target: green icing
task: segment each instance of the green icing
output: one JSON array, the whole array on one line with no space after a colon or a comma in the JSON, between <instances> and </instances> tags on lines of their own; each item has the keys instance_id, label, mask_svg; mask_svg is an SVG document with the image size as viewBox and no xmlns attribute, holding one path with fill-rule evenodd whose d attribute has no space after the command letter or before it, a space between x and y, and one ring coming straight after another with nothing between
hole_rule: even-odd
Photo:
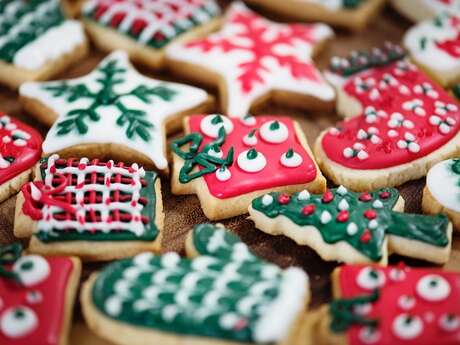
<instances>
[{"instance_id":1,"label":"green icing","mask_svg":"<svg viewBox=\"0 0 460 345\"><path fill-rule=\"evenodd\" d=\"M2 278L11 279L20 282L20 278L18 274L11 270L7 268L21 257L23 249L21 243L14 243L6 246L0 246L0 279Z\"/></svg>"},{"instance_id":2,"label":"green icing","mask_svg":"<svg viewBox=\"0 0 460 345\"><path fill-rule=\"evenodd\" d=\"M21 48L37 39L53 26L57 26L65 20L59 4L59 0L23 0L7 1L3 0L0 4L0 37L4 40L0 45L0 59L10 63L13 61L16 54Z\"/></svg>"},{"instance_id":3,"label":"green icing","mask_svg":"<svg viewBox=\"0 0 460 345\"><path fill-rule=\"evenodd\" d=\"M242 342L255 342L255 329L257 324L280 293L280 285L286 282L285 271L274 265L265 262L255 257L238 237L215 225L203 224L195 227L193 231L193 244L201 256L194 259L181 258L175 253L169 253L162 256L156 256L150 253L144 253L132 258L119 261L109 265L99 274L92 291L92 301L99 311L111 318L131 325L184 335L216 338Z\"/></svg>"},{"instance_id":4,"label":"green icing","mask_svg":"<svg viewBox=\"0 0 460 345\"><path fill-rule=\"evenodd\" d=\"M354 9L360 6L365 0L342 0L342 3L343 7L350 9Z\"/></svg>"},{"instance_id":5,"label":"green icing","mask_svg":"<svg viewBox=\"0 0 460 345\"><path fill-rule=\"evenodd\" d=\"M101 120L98 109L102 107L114 106L120 113L115 123L120 127L125 128L125 134L128 139L133 139L136 135L144 141L148 142L151 138L150 132L155 126L147 119L145 111L128 107L123 101L123 97L134 97L146 104L152 103L152 98L157 97L165 101L172 101L176 95L178 93L164 85L149 88L144 85L139 85L127 92L123 93L118 93L114 90L115 86L124 83L125 79L126 69L118 66L118 62L115 58L106 62L97 68L100 76L96 81L100 86L97 92L91 92L85 84L69 84L65 81L43 87L53 95L52 96L57 98L61 97L70 103L83 99L90 100L89 106L82 108L77 108L69 111L64 119L57 123L57 136L63 136L73 132L83 135L87 133L89 122L97 122Z\"/></svg>"},{"instance_id":6,"label":"green icing","mask_svg":"<svg viewBox=\"0 0 460 345\"><path fill-rule=\"evenodd\" d=\"M452 91L455 97L460 100L460 84L457 84L453 86Z\"/></svg>"},{"instance_id":7,"label":"green icing","mask_svg":"<svg viewBox=\"0 0 460 345\"><path fill-rule=\"evenodd\" d=\"M156 199L155 182L158 177L156 173L146 170L144 178L146 185L140 191L140 197L144 198L148 201L141 211L142 216L146 216L149 221L145 226L145 230L143 234L139 236L130 231L123 229L106 233L100 231L94 232L87 232L89 231L80 232L74 229L70 229L66 231L55 229L51 231L44 231L38 228L35 235L43 242L81 241L153 241L157 238L159 231L155 223L156 213ZM45 178L47 157L41 160L41 175L43 181Z\"/></svg>"},{"instance_id":8,"label":"green icing","mask_svg":"<svg viewBox=\"0 0 460 345\"><path fill-rule=\"evenodd\" d=\"M194 179L216 171L219 166L231 166L233 163L233 154L234 150L232 146L225 158L219 158L208 153L211 149L220 151L225 139L226 135L224 127L220 127L218 134L218 138L214 141L205 145L201 150L200 147L204 137L199 133L191 133L172 142L171 147L172 151L184 160L184 164L181 169L179 175L179 181L184 184L189 182ZM184 145L188 145L188 151L181 150ZM220 116L215 116L213 120L218 119L222 121Z\"/></svg>"},{"instance_id":9,"label":"green icing","mask_svg":"<svg viewBox=\"0 0 460 345\"><path fill-rule=\"evenodd\" d=\"M430 216L400 213L392 210L398 200L399 192L393 188L386 188L363 194L347 191L343 187L336 189L332 189L323 195L311 195L308 200L302 200L298 193L293 194L286 203L286 196L279 193L269 193L273 198L273 202L265 206L262 197L253 200L252 207L268 217L273 218L283 215L299 226L313 226L318 229L324 241L329 244L334 244L340 241L345 241L355 249L373 261L380 261L382 257L382 248L386 235L394 235L423 242L440 247L446 247L449 242L447 235L448 219L443 215ZM364 214L368 210L376 216L374 220L367 218ZM322 218L323 212L329 213L330 217ZM330 202L325 202L322 198L333 198ZM350 229L351 222L355 224L354 229ZM343 210L345 203L348 211ZM321 222L328 219L328 222ZM363 199L363 195L368 197Z\"/></svg>"}]
</instances>

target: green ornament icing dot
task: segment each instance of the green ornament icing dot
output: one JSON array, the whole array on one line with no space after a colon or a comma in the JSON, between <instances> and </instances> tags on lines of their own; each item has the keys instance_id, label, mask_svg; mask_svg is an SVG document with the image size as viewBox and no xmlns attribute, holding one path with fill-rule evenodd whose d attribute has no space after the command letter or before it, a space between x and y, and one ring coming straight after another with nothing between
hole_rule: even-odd
<instances>
[{"instance_id":1,"label":"green ornament icing dot","mask_svg":"<svg viewBox=\"0 0 460 345\"><path fill-rule=\"evenodd\" d=\"M248 150L247 154L247 158L251 160L255 159L256 157L257 159L258 153L256 150L257 149L251 148L253 149Z\"/></svg>"},{"instance_id":2,"label":"green ornament icing dot","mask_svg":"<svg viewBox=\"0 0 460 345\"><path fill-rule=\"evenodd\" d=\"M215 125L218 124L222 123L223 121L222 117L220 116L222 115L217 115L213 117L211 121L211 123Z\"/></svg>"},{"instance_id":3,"label":"green ornament icing dot","mask_svg":"<svg viewBox=\"0 0 460 345\"><path fill-rule=\"evenodd\" d=\"M294 152L292 148L290 148L286 153L286 158L292 158L294 154Z\"/></svg>"},{"instance_id":4,"label":"green ornament icing dot","mask_svg":"<svg viewBox=\"0 0 460 345\"><path fill-rule=\"evenodd\" d=\"M273 131L275 130L278 130L280 127L280 125L278 121L274 121L270 124L269 129Z\"/></svg>"}]
</instances>

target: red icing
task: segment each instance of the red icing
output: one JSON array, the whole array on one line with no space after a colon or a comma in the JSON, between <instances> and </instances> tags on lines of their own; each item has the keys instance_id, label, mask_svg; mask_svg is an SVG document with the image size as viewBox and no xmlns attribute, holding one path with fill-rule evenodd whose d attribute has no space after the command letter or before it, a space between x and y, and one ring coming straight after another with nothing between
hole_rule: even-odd
<instances>
[{"instance_id":1,"label":"red icing","mask_svg":"<svg viewBox=\"0 0 460 345\"><path fill-rule=\"evenodd\" d=\"M322 139L322 146L329 159L343 166L353 169L375 169L388 168L404 164L425 156L438 149L449 141L457 134L460 127L460 112L455 100L444 90L432 82L420 71L414 66L403 61L399 61L380 68L373 68L357 74L346 80L343 89L347 95L355 99L362 105L363 111L360 115L344 121L337 125L338 130L329 131ZM389 123L394 113L399 113L403 115L405 125L412 125L414 128L401 127L390 127ZM418 115L411 109L407 108L412 100L419 100L423 102L423 106L416 111L426 114ZM419 93L421 84L433 90L429 94ZM368 129L372 127L376 128L378 132L372 141ZM434 114L441 120L443 125L430 123ZM439 102L451 105L449 110L442 110ZM354 149L352 157L346 157L344 150L350 151ZM389 134L390 129L396 131L398 136L392 138ZM389 76L393 76L392 85L384 81ZM357 155L358 151L363 151L365 159L360 159ZM367 107L374 107L378 114L372 116L372 110ZM398 141L403 141L408 147L400 147ZM363 139L363 131L367 132L369 137ZM362 149L356 149L356 143L363 145ZM405 137L407 132L412 138ZM366 117L366 108L370 116ZM399 89L410 92L406 94ZM441 132L447 128L448 132Z\"/></svg>"},{"instance_id":2,"label":"red icing","mask_svg":"<svg viewBox=\"0 0 460 345\"><path fill-rule=\"evenodd\" d=\"M41 155L41 149L42 139L40 134L36 130L21 122L0 112L0 153L2 158L13 157L14 161L7 167L3 168L0 167L0 185L6 182L32 167L39 159ZM10 126L16 126L16 128L29 134L31 138L27 140L27 144L24 146L17 146L12 138L15 129L5 129L4 120L8 118L10 119ZM9 140L10 137L13 140Z\"/></svg>"},{"instance_id":3,"label":"red icing","mask_svg":"<svg viewBox=\"0 0 460 345\"><path fill-rule=\"evenodd\" d=\"M309 204L309 205L304 206L302 210L302 214L307 216L313 214L315 212L316 208L317 207L313 204Z\"/></svg>"},{"instance_id":4,"label":"red icing","mask_svg":"<svg viewBox=\"0 0 460 345\"><path fill-rule=\"evenodd\" d=\"M290 118L285 117L265 116L256 116L256 125L252 126L244 125L240 120L229 118L233 123L234 127L232 132L227 135L225 142L221 148L225 157L230 147L234 147L234 163L229 169L231 173L231 178L226 181L219 181L214 173L206 174L204 178L211 194L218 198L224 199L260 190L269 189L276 187L289 185L309 183L315 179L317 173L315 165L312 159L302 146L299 141L295 133L293 122ZM276 120L284 124L288 128L289 136L287 140L280 144L274 144L265 142L257 131L255 135L259 141L254 147L265 156L267 163L264 169L257 173L249 173L244 171L238 167L237 158L240 153L249 149L243 142L243 137L249 133L252 129L258 129L266 122ZM280 157L290 149L291 148L302 157L302 164L295 168L287 168L281 165L280 161ZM191 132L200 132L204 138L202 146L215 140L202 133L200 129L200 125L203 115L197 115L189 117L189 127Z\"/></svg>"},{"instance_id":5,"label":"red icing","mask_svg":"<svg viewBox=\"0 0 460 345\"><path fill-rule=\"evenodd\" d=\"M13 307L20 306L26 306L32 309L36 313L38 320L38 327L33 331L25 336L14 339L6 337L0 329L0 344L11 345L55 345L59 344L61 329L63 324L66 299L66 292L68 287L70 276L74 268L73 263L69 258L61 257L48 257L46 259L50 266L50 275L46 280L33 286L25 287L14 282L14 281L0 277L0 298L2 302L0 305L0 319L4 312ZM32 291L38 291L42 294L43 299L40 303L32 304L26 300L26 293Z\"/></svg>"},{"instance_id":6,"label":"red icing","mask_svg":"<svg viewBox=\"0 0 460 345\"><path fill-rule=\"evenodd\" d=\"M380 334L380 340L371 344L380 345L447 345L460 344L460 329L450 332L443 329L439 326L440 317L444 314L449 313L460 316L460 274L452 273L439 270L421 269L398 267L381 267L375 266L375 269L385 273L386 280L385 285L379 290L380 296L378 300L372 304L372 308L366 319L379 319L378 330ZM445 300L430 302L419 296L416 291L416 285L420 278L428 274L434 274L442 276L450 284L451 290L450 295ZM341 298L352 298L363 295L369 295L372 291L361 288L357 283L357 277L363 266L343 265L340 270L339 279ZM423 330L420 335L413 339L403 340L396 336L393 331L393 320L402 313L407 313L413 316L419 316L423 321ZM350 345L366 345L359 337L362 326L354 325L348 330L347 334ZM415 304L413 308L404 311L398 304L398 297L405 295L415 298ZM393 269L403 269L406 277L400 281L391 280L389 272ZM430 322L429 318L430 312L433 318Z\"/></svg>"},{"instance_id":7,"label":"red icing","mask_svg":"<svg viewBox=\"0 0 460 345\"><path fill-rule=\"evenodd\" d=\"M460 31L455 38L448 40L447 40L440 42L436 42L437 47L453 57L454 58L460 58ZM460 30L460 18L456 16L453 16L449 18L449 27L457 30Z\"/></svg>"}]
</instances>

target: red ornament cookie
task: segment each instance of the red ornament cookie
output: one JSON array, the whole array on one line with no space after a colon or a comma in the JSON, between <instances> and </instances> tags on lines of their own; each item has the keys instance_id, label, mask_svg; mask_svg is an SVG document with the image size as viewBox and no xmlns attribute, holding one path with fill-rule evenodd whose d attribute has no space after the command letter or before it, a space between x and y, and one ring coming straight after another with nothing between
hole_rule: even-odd
<instances>
[{"instance_id":1,"label":"red ornament cookie","mask_svg":"<svg viewBox=\"0 0 460 345\"><path fill-rule=\"evenodd\" d=\"M436 269L421 269L398 266L384 268L377 266L356 266L346 265L336 269L333 275L333 291L335 299L324 314L316 333L326 344L366 345L370 344L381 345L451 345L460 343L460 274Z\"/></svg>"},{"instance_id":2,"label":"red ornament cookie","mask_svg":"<svg viewBox=\"0 0 460 345\"><path fill-rule=\"evenodd\" d=\"M296 122L286 117L264 116L253 117L249 116L239 119L234 119L212 113L212 115L196 115L187 118L184 123L186 136L174 141L172 145L174 154L173 165L172 190L174 194L187 194L196 193L201 200L203 211L209 219L222 219L246 213L252 199L269 191L299 191L306 188L313 192L324 191L326 182L314 160L302 131Z\"/></svg>"},{"instance_id":3,"label":"red ornament cookie","mask_svg":"<svg viewBox=\"0 0 460 345\"><path fill-rule=\"evenodd\" d=\"M349 59L334 58L327 74L329 80L336 86L338 94L338 112L350 118L325 131L316 141L315 152L320 165L327 176L335 182L359 191L376 188L396 186L408 181L424 176L430 166L447 157L453 157L459 153L460 141L460 110L457 101L440 87L434 83L420 70L405 59L402 49L388 44L384 49L375 49L370 53L353 53Z\"/></svg>"},{"instance_id":4,"label":"red ornament cookie","mask_svg":"<svg viewBox=\"0 0 460 345\"><path fill-rule=\"evenodd\" d=\"M66 257L46 257L35 255L29 255L21 256L21 247L17 244L6 247L0 247L0 344L9 345L63 345L68 343L68 337L72 316L74 300L78 285L81 269L80 261L76 258Z\"/></svg>"},{"instance_id":5,"label":"red ornament cookie","mask_svg":"<svg viewBox=\"0 0 460 345\"><path fill-rule=\"evenodd\" d=\"M25 124L5 114L0 112L0 202L6 199L19 190L22 184L26 182L30 176L31 169L41 156L41 148L42 140L41 136L37 131Z\"/></svg>"}]
</instances>

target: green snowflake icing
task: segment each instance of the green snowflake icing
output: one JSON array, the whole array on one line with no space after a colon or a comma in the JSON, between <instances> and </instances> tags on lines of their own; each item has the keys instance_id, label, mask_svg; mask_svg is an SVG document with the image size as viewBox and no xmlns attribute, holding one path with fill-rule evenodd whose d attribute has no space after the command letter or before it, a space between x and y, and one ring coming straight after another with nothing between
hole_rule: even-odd
<instances>
[{"instance_id":1,"label":"green snowflake icing","mask_svg":"<svg viewBox=\"0 0 460 345\"><path fill-rule=\"evenodd\" d=\"M120 114L116 120L116 124L121 127L126 128L125 133L130 140L137 135L143 140L147 142L152 138L149 132L154 126L147 118L145 111L131 108L123 102L123 98L127 96L133 96L144 103L149 104L153 102L152 98L157 97L165 101L171 101L178 92L163 85L161 85L150 88L144 85L139 85L128 92L122 93L118 93L113 89L116 85L121 84L125 81L127 69L118 66L118 61L112 58L97 69L101 76L96 80L100 87L97 92L90 91L85 84L70 84L64 81L56 85L44 86L44 89L51 92L53 97L61 97L65 98L67 102L72 103L81 99L88 99L92 101L88 107L73 109L66 114L66 118L57 124L57 135L62 136L75 131L82 135L87 134L89 122L96 122L101 120L98 109L102 107L114 106L119 110Z\"/></svg>"}]
</instances>

